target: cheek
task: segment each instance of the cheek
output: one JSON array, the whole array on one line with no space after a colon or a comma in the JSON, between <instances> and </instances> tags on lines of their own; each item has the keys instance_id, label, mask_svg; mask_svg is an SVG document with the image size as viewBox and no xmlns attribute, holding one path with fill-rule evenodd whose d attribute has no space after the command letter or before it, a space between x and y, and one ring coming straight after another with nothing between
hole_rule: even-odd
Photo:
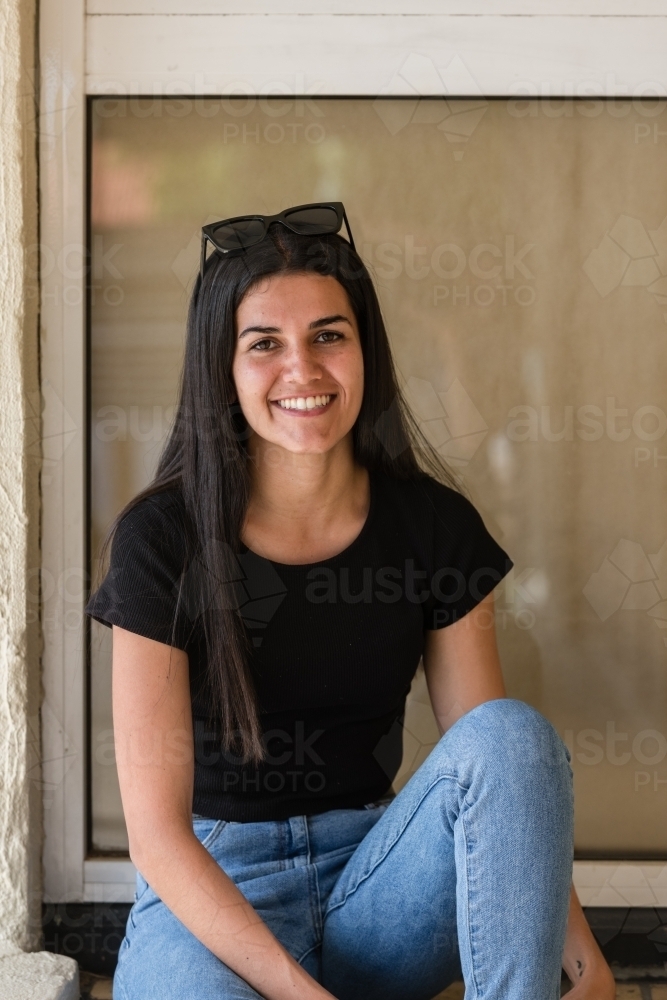
<instances>
[{"instance_id":1,"label":"cheek","mask_svg":"<svg viewBox=\"0 0 667 1000\"><path fill-rule=\"evenodd\" d=\"M255 359L242 356L234 362L232 371L237 393L240 399L245 399L249 401L260 396L265 395L272 382L273 377L269 370L269 366L253 363Z\"/></svg>"},{"instance_id":2,"label":"cheek","mask_svg":"<svg viewBox=\"0 0 667 1000\"><path fill-rule=\"evenodd\" d=\"M354 386L355 391L359 395L363 394L364 380L364 369L363 356L359 347L358 349L350 360L348 373L348 377L350 386Z\"/></svg>"}]
</instances>

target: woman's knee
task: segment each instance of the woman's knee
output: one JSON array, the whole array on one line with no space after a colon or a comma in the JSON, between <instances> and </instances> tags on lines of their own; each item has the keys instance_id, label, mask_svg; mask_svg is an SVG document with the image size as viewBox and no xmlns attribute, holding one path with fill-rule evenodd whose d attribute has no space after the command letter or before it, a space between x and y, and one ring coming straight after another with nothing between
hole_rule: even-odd
<instances>
[{"instance_id":1,"label":"woman's knee","mask_svg":"<svg viewBox=\"0 0 667 1000\"><path fill-rule=\"evenodd\" d=\"M510 698L502 698L482 703L461 717L442 738L438 746L446 747L448 754L454 753L460 759L470 758L481 764L502 768L506 768L512 764L538 766L549 768L569 766L569 753L564 743L550 722L537 710L524 702Z\"/></svg>"}]
</instances>

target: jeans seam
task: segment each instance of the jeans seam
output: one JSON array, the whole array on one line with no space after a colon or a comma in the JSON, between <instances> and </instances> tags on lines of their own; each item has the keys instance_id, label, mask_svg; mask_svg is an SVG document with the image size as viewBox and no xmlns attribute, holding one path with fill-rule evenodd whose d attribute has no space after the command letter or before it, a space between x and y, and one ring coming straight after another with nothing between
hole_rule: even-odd
<instances>
[{"instance_id":1,"label":"jeans seam","mask_svg":"<svg viewBox=\"0 0 667 1000\"><path fill-rule=\"evenodd\" d=\"M471 1000L480 996L475 970L475 965L473 957L473 949L472 930L470 912L470 874L468 865L469 861L468 840L464 817L465 799L459 817L463 834L465 850L465 863L464 868L465 888L465 920L467 931L467 940L466 944L470 969L471 983L474 989L474 996ZM461 950L462 943L459 936L459 950ZM466 982L466 993L468 986Z\"/></svg>"},{"instance_id":2,"label":"jeans seam","mask_svg":"<svg viewBox=\"0 0 667 1000\"><path fill-rule=\"evenodd\" d=\"M321 942L317 942L317 943L309 947L297 960L298 964L302 965L303 961L314 951L320 946Z\"/></svg>"},{"instance_id":3,"label":"jeans seam","mask_svg":"<svg viewBox=\"0 0 667 1000\"><path fill-rule=\"evenodd\" d=\"M306 852L306 865L308 888L309 906L316 936L321 942L322 936L322 923L321 902L317 867L312 861L309 825L307 817L304 820L304 828Z\"/></svg>"},{"instance_id":4,"label":"jeans seam","mask_svg":"<svg viewBox=\"0 0 667 1000\"><path fill-rule=\"evenodd\" d=\"M304 835L306 850L306 864L309 865L311 864L311 854L310 833L308 825L308 819L304 817Z\"/></svg>"},{"instance_id":5,"label":"jeans seam","mask_svg":"<svg viewBox=\"0 0 667 1000\"><path fill-rule=\"evenodd\" d=\"M344 904L349 897L367 880L385 859L396 844L407 828L421 804L433 788L440 782L444 780L453 780L457 785L461 789L467 793L468 789L460 784L456 775L442 774L437 776L425 791L406 820L396 836L373 866L360 878L354 886L348 890L342 900L327 908L326 916Z\"/></svg>"},{"instance_id":6,"label":"jeans seam","mask_svg":"<svg viewBox=\"0 0 667 1000\"><path fill-rule=\"evenodd\" d=\"M227 825L227 821L218 820L206 838L201 843L203 847L207 849L214 841L223 828Z\"/></svg>"},{"instance_id":7,"label":"jeans seam","mask_svg":"<svg viewBox=\"0 0 667 1000\"><path fill-rule=\"evenodd\" d=\"M309 882L312 878L314 889L315 900L311 900L311 912L312 910L315 926L316 936L321 944L323 933L323 919L319 881L317 866L313 864L308 867L312 870L309 874Z\"/></svg>"},{"instance_id":8,"label":"jeans seam","mask_svg":"<svg viewBox=\"0 0 667 1000\"><path fill-rule=\"evenodd\" d=\"M286 857L288 849L287 830L288 823L283 822L278 825L278 834L280 842L278 851L279 865L279 870L284 871L294 866Z\"/></svg>"},{"instance_id":9,"label":"jeans seam","mask_svg":"<svg viewBox=\"0 0 667 1000\"><path fill-rule=\"evenodd\" d=\"M119 975L115 973L113 977L112 986L112 992L113 1000L127 1000L127 994L120 980Z\"/></svg>"}]
</instances>

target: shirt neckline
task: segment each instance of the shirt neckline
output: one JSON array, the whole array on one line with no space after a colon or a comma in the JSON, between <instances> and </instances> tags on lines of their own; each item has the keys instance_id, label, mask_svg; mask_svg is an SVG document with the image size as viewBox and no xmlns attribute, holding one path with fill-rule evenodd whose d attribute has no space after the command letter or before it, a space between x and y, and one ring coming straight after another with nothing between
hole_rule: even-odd
<instances>
[{"instance_id":1,"label":"shirt neckline","mask_svg":"<svg viewBox=\"0 0 667 1000\"><path fill-rule=\"evenodd\" d=\"M369 484L370 500L368 513L360 531L354 539L340 552L328 558L306 563L283 563L261 556L242 543L243 554L251 554L268 562L284 571L308 569L314 567L324 566L348 556L355 548L363 543L370 530L376 511L378 490L374 472L369 469Z\"/></svg>"}]
</instances>

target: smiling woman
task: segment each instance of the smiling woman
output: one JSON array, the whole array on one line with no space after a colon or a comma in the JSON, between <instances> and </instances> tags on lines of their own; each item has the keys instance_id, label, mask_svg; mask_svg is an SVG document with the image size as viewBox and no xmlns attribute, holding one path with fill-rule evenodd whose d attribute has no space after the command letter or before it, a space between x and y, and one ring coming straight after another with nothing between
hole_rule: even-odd
<instances>
[{"instance_id":1,"label":"smiling woman","mask_svg":"<svg viewBox=\"0 0 667 1000\"><path fill-rule=\"evenodd\" d=\"M317 433L324 451L334 435L342 438L353 426L359 411L363 394L363 355L354 312L342 286L331 276L295 274L275 277L246 296L238 310L237 323L241 328L233 372L243 412L261 420L259 410L252 407L262 401L262 410L267 409L262 394L274 408L288 409L291 416L320 416L333 410L336 414L324 424L320 422L302 430L312 436L303 440L304 450L309 450ZM268 308L278 320L279 326L262 325ZM312 319L313 310L324 306L332 311L323 317ZM284 424L283 432L293 433L296 429Z\"/></svg>"},{"instance_id":2,"label":"smiling woman","mask_svg":"<svg viewBox=\"0 0 667 1000\"><path fill-rule=\"evenodd\" d=\"M184 502L182 532L191 555L204 567L206 580L197 582L204 605L199 613L211 664L212 708L218 711L226 744L239 743L243 753L260 760L262 753L253 695L245 665L245 635L233 603L207 608L211 581L236 579L231 559L241 540L254 538L265 554L281 540L283 550L320 556L312 544L330 549L362 523L369 506L368 470L383 471L405 481L422 477L425 469L446 482L453 482L443 462L419 430L400 393L377 297L367 270L349 243L337 235L303 236L275 224L265 240L242 253L212 254L197 282L191 299L181 394L173 426L152 483L121 511L107 536L107 546L126 516L151 496L177 488ZM313 395L316 385L334 395L321 420L294 420L297 413L270 406L273 399ZM287 523L265 525L265 512L289 492ZM332 330L318 328L322 317L345 316ZM312 483L315 466L323 481ZM300 524L293 526L294 512L301 512ZM419 444L419 461L411 443Z\"/></svg>"},{"instance_id":3,"label":"smiling woman","mask_svg":"<svg viewBox=\"0 0 667 1000\"><path fill-rule=\"evenodd\" d=\"M346 291L333 276L297 273L274 276L246 294L237 311L238 341L232 371L240 405L253 433L248 441L252 467L267 470L256 479L241 538L257 553L283 563L307 563L341 552L358 533L368 512L368 475L362 466L352 474L353 489L339 479L340 470L353 463L351 432L361 409L364 387L364 364L358 324ZM283 498L282 515L276 508L275 497ZM299 494L287 504L283 500L295 491ZM269 316L275 325L266 326Z\"/></svg>"},{"instance_id":4,"label":"smiling woman","mask_svg":"<svg viewBox=\"0 0 667 1000\"><path fill-rule=\"evenodd\" d=\"M132 857L140 873L113 986L124 1000L211 998L428 1000L459 976L488 1000L557 1000L562 964L577 983L575 996L611 1000L614 984L570 890L573 819L569 754L551 724L532 707L506 697L495 639L492 590L513 565L470 502L447 483L448 472L416 427L398 389L384 324L371 278L352 246L336 234L302 235L276 223L240 254L213 253L196 284L191 301L180 401L154 481L121 512L112 530L110 571L86 610L113 631L114 724L119 777ZM441 740L407 785L395 795L391 786L400 765L406 696L422 657Z\"/></svg>"}]
</instances>

